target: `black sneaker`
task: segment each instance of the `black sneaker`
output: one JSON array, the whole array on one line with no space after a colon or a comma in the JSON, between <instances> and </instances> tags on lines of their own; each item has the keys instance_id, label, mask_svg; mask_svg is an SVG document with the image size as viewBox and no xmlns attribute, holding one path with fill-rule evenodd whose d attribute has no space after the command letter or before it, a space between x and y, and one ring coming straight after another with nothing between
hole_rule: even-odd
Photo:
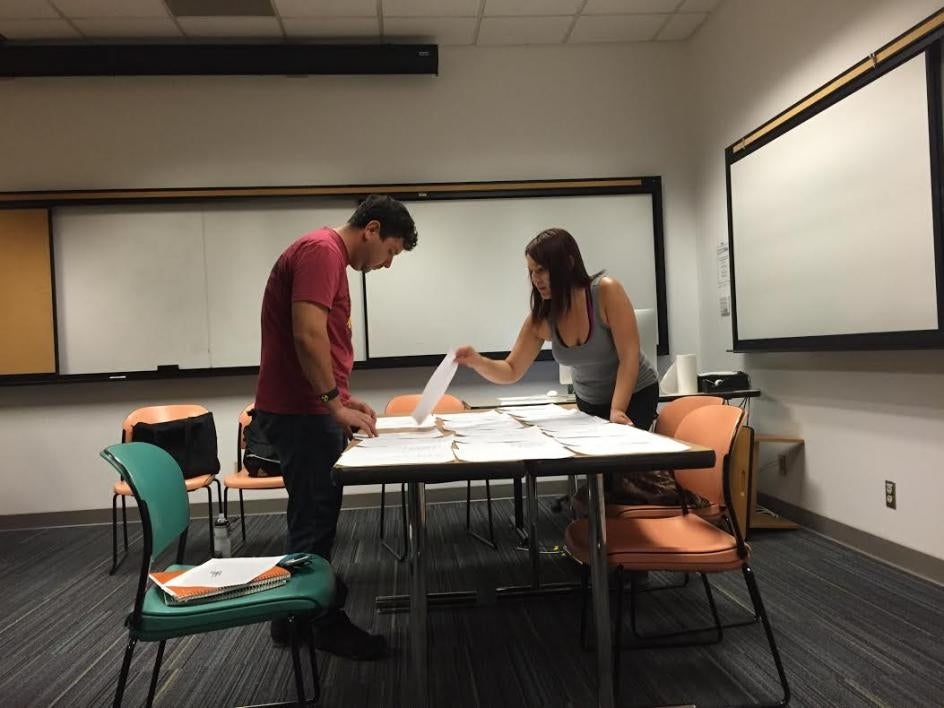
<instances>
[{"instance_id":1,"label":"black sneaker","mask_svg":"<svg viewBox=\"0 0 944 708\"><path fill-rule=\"evenodd\" d=\"M316 648L341 657L357 660L372 660L380 658L386 655L388 647L385 638L380 635L373 635L353 624L344 611L338 611L314 624L314 643Z\"/></svg>"},{"instance_id":2,"label":"black sneaker","mask_svg":"<svg viewBox=\"0 0 944 708\"><path fill-rule=\"evenodd\" d=\"M271 621L270 626L270 635L274 645L280 647L286 647L291 646L291 637L292 627L288 619L280 619ZM302 632L301 637L301 644L307 644L309 635L308 632Z\"/></svg>"}]
</instances>

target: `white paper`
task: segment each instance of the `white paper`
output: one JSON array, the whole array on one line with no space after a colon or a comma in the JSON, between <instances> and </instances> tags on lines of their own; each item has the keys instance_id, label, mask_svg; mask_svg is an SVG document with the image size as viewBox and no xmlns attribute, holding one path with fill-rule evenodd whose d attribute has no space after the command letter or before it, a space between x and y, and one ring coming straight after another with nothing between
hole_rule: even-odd
<instances>
[{"instance_id":1,"label":"white paper","mask_svg":"<svg viewBox=\"0 0 944 708\"><path fill-rule=\"evenodd\" d=\"M370 437L364 433L358 433L354 434L354 438L362 441L361 444L365 444L368 440L373 444L382 444L377 441L404 440L438 438L443 437L443 433L435 427L431 429L417 430L412 430L397 432L386 431L376 437Z\"/></svg>"},{"instance_id":2,"label":"white paper","mask_svg":"<svg viewBox=\"0 0 944 708\"><path fill-rule=\"evenodd\" d=\"M567 441L566 446L572 450L581 454L591 456L662 452L674 452L688 449L687 445L673 439L655 435L647 434L649 439L640 439L616 437L598 438L579 438Z\"/></svg>"},{"instance_id":3,"label":"white paper","mask_svg":"<svg viewBox=\"0 0 944 708\"><path fill-rule=\"evenodd\" d=\"M207 587L218 588L246 584L264 572L270 569L285 557L284 555L267 557L213 558L183 573L164 585L171 587Z\"/></svg>"},{"instance_id":4,"label":"white paper","mask_svg":"<svg viewBox=\"0 0 944 708\"><path fill-rule=\"evenodd\" d=\"M450 349L431 376L423 390L420 400L411 415L416 422L424 421L433 411L436 405L446 392L458 367L455 357L455 351Z\"/></svg>"},{"instance_id":5,"label":"white paper","mask_svg":"<svg viewBox=\"0 0 944 708\"><path fill-rule=\"evenodd\" d=\"M418 423L412 416L383 416L376 419L376 428L378 432L385 430L420 430L435 428L435 419L430 416Z\"/></svg>"},{"instance_id":6,"label":"white paper","mask_svg":"<svg viewBox=\"0 0 944 708\"><path fill-rule=\"evenodd\" d=\"M359 444L345 451L335 465L342 467L357 467L414 464L430 464L450 462L455 459L452 449L452 437L444 437L439 439L425 440L400 440L398 444L372 447Z\"/></svg>"},{"instance_id":7,"label":"white paper","mask_svg":"<svg viewBox=\"0 0 944 708\"><path fill-rule=\"evenodd\" d=\"M469 462L514 461L544 459L560 459L574 456L569 449L549 439L543 443L521 442L473 443L457 442L455 455L458 459Z\"/></svg>"},{"instance_id":8,"label":"white paper","mask_svg":"<svg viewBox=\"0 0 944 708\"><path fill-rule=\"evenodd\" d=\"M497 429L489 427L476 427L459 430L455 432L457 442L497 442L520 441L543 441L548 439L538 428L529 426L512 429Z\"/></svg>"},{"instance_id":9,"label":"white paper","mask_svg":"<svg viewBox=\"0 0 944 708\"><path fill-rule=\"evenodd\" d=\"M482 424L492 421L502 420L506 417L494 410L486 411L474 411L458 413L436 414L435 417L443 421L449 422Z\"/></svg>"},{"instance_id":10,"label":"white paper","mask_svg":"<svg viewBox=\"0 0 944 708\"><path fill-rule=\"evenodd\" d=\"M663 376L660 382L660 392L666 394L674 394L678 392L677 366L674 361Z\"/></svg>"},{"instance_id":11,"label":"white paper","mask_svg":"<svg viewBox=\"0 0 944 708\"><path fill-rule=\"evenodd\" d=\"M500 408L499 411L509 414L523 421L532 423L559 418L568 418L578 413L577 409L567 409L555 404L549 404L540 406L524 406Z\"/></svg>"}]
</instances>

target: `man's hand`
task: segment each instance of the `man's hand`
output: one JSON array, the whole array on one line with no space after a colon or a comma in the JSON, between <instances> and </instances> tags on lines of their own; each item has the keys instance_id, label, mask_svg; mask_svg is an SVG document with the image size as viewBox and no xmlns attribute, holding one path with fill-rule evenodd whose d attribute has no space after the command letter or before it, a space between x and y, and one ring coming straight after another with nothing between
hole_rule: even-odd
<instances>
[{"instance_id":1,"label":"man's hand","mask_svg":"<svg viewBox=\"0 0 944 708\"><path fill-rule=\"evenodd\" d=\"M364 432L370 437L376 437L376 418L360 410L343 405L337 405L330 408L331 415L342 431L349 440L353 437L353 429L359 429L360 432Z\"/></svg>"},{"instance_id":2,"label":"man's hand","mask_svg":"<svg viewBox=\"0 0 944 708\"><path fill-rule=\"evenodd\" d=\"M344 403L345 406L366 414L372 418L372 420L376 421L377 415L374 409L364 402L358 399L350 398Z\"/></svg>"},{"instance_id":3,"label":"man's hand","mask_svg":"<svg viewBox=\"0 0 944 708\"><path fill-rule=\"evenodd\" d=\"M626 413L618 409L611 409L610 414L610 422L625 425L634 426L633 422L626 414Z\"/></svg>"}]
</instances>

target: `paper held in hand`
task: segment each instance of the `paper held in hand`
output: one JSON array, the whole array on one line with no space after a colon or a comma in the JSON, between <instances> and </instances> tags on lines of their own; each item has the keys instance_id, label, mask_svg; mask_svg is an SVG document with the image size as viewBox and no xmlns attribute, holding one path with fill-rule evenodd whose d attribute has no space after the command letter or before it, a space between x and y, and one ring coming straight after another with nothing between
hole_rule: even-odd
<instances>
[{"instance_id":1,"label":"paper held in hand","mask_svg":"<svg viewBox=\"0 0 944 708\"><path fill-rule=\"evenodd\" d=\"M418 424L429 416L440 399L446 392L458 367L455 357L455 350L451 348L431 376L425 387L418 403L411 416Z\"/></svg>"}]
</instances>

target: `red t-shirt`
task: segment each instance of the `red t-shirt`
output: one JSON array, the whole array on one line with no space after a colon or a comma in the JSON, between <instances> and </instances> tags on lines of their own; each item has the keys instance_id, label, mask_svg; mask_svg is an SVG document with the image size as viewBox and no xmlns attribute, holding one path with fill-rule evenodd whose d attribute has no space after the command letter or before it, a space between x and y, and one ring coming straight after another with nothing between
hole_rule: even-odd
<instances>
[{"instance_id":1,"label":"red t-shirt","mask_svg":"<svg viewBox=\"0 0 944 708\"><path fill-rule=\"evenodd\" d=\"M286 249L273 266L264 293L261 318L261 360L255 400L256 407L263 411L285 414L326 414L328 410L317 397L323 391L314 391L304 374L296 354L292 325L292 302L303 301L315 303L328 309L327 326L334 379L342 400L349 399L349 378L353 363L353 348L351 332L351 305L347 275L348 255L340 235L333 229L324 227L299 238Z\"/></svg>"}]
</instances>

